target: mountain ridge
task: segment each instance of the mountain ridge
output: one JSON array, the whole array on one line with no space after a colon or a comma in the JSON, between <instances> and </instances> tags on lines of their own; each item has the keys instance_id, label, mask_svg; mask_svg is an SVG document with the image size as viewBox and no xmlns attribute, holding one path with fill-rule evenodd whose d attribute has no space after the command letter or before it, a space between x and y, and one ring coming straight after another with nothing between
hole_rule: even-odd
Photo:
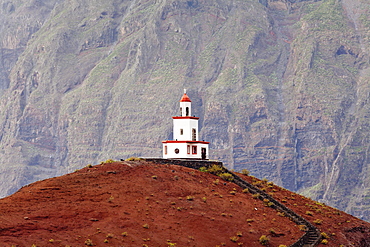
<instances>
[{"instance_id":1,"label":"mountain ridge","mask_svg":"<svg viewBox=\"0 0 370 247\"><path fill-rule=\"evenodd\" d=\"M255 176L272 180L284 187L337 207L364 219L369 217L368 135L369 53L369 4L362 0L278 1L227 0L214 2L169 0L153 1L112 1L0 0L0 37L1 60L0 67L0 189L2 197L11 194L23 185L42 179L67 173L82 167L87 163L98 163L109 158L119 159L131 156L161 156L161 140L171 139L171 116L177 112L177 104L183 88L187 88L194 105L194 113L202 118L200 135L211 142L211 158L222 160L229 168L250 170Z\"/></svg>"}]
</instances>

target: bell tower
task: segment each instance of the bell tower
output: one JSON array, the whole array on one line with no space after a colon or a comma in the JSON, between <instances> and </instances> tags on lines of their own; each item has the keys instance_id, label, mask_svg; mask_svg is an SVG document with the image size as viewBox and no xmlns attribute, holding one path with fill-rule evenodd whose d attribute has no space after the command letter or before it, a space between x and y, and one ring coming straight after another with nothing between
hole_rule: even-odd
<instances>
[{"instance_id":1,"label":"bell tower","mask_svg":"<svg viewBox=\"0 0 370 247\"><path fill-rule=\"evenodd\" d=\"M163 141L163 158L174 159L202 159L206 160L209 159L208 150L209 142L199 141L198 132L198 122L199 118L191 115L191 100L184 89L184 93L180 101L180 116L173 116L173 134L174 140Z\"/></svg>"}]
</instances>

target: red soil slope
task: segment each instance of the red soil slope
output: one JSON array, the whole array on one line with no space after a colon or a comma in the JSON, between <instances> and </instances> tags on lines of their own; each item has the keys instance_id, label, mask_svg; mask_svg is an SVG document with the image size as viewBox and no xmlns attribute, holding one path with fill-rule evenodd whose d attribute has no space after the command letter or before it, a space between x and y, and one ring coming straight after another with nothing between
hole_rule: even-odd
<instances>
[{"instance_id":1,"label":"red soil slope","mask_svg":"<svg viewBox=\"0 0 370 247\"><path fill-rule=\"evenodd\" d=\"M253 198L251 194L242 192L241 188L230 182L226 182L216 176L187 168L171 165L162 165L152 164L144 161L104 164L82 169L71 174L34 183L23 188L13 195L0 200L0 246L167 246L262 246L258 239L263 235L267 235L270 240L268 246L290 245L298 239L303 233L298 226L269 207L265 206L264 202ZM329 237L327 246L368 246L370 228L370 224L339 211L315 202L275 186L250 177L244 177L270 193L309 220L322 219L320 230L326 232Z\"/></svg>"}]
</instances>

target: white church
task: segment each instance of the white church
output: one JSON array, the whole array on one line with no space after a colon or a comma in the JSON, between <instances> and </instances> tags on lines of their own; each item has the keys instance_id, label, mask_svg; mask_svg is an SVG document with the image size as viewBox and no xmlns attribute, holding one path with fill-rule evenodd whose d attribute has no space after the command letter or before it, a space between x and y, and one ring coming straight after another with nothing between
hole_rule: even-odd
<instances>
[{"instance_id":1,"label":"white church","mask_svg":"<svg viewBox=\"0 0 370 247\"><path fill-rule=\"evenodd\" d=\"M199 141L198 122L199 118L191 115L191 101L185 91L180 101L180 116L173 116L173 140L162 141L163 145L163 158L168 159L196 159L209 160L209 142Z\"/></svg>"}]
</instances>

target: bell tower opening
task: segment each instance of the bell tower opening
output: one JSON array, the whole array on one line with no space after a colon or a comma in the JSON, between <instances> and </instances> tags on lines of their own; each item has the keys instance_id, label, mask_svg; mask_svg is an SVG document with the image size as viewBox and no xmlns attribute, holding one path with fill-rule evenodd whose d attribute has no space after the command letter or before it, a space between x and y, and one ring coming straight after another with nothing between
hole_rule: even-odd
<instances>
[{"instance_id":1,"label":"bell tower opening","mask_svg":"<svg viewBox=\"0 0 370 247\"><path fill-rule=\"evenodd\" d=\"M196 130L194 127L192 130L192 141L196 141L197 137L196 139L197 132L196 134Z\"/></svg>"}]
</instances>

